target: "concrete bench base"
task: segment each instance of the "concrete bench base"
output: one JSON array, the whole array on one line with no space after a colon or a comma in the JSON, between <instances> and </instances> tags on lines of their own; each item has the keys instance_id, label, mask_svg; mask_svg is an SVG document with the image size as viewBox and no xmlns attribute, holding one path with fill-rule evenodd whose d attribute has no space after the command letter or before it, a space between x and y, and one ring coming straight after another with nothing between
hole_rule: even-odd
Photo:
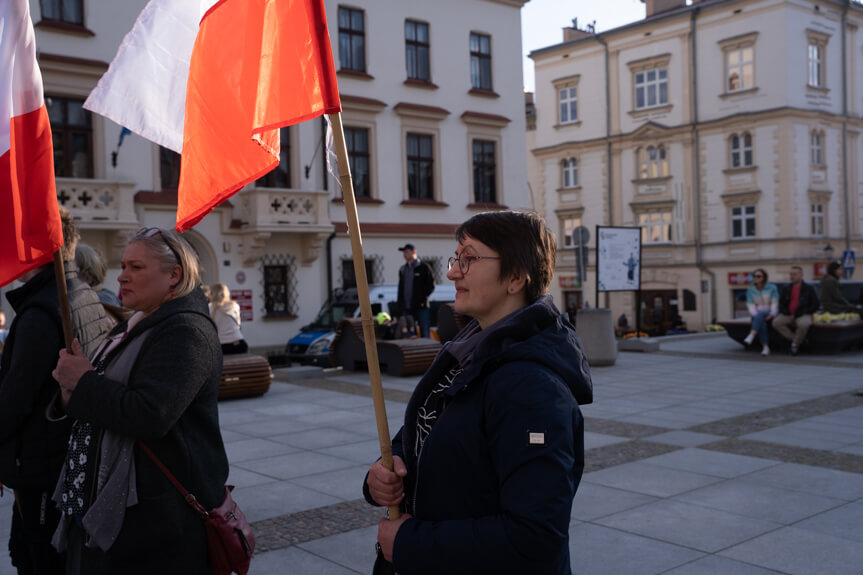
<instances>
[{"instance_id":1,"label":"concrete bench base","mask_svg":"<svg viewBox=\"0 0 863 575\"><path fill-rule=\"evenodd\" d=\"M821 324L812 324L807 334L806 340L801 348L802 351L825 354L835 354L844 351L863 347L863 320L846 320L838 322ZM747 318L741 318L717 323L723 327L730 338L745 346L744 340L751 330L751 320ZM768 330L770 349L784 350L790 348L790 342L784 338L770 325ZM750 347L754 349L762 349L757 337L755 342Z\"/></svg>"}]
</instances>

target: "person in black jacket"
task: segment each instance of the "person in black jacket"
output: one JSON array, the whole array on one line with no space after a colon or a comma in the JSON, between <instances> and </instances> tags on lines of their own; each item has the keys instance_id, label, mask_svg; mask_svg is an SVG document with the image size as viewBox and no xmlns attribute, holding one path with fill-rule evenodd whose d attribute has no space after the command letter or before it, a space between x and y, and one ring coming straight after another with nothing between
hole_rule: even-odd
<instances>
[{"instance_id":1,"label":"person in black jacket","mask_svg":"<svg viewBox=\"0 0 863 575\"><path fill-rule=\"evenodd\" d=\"M24 285L8 292L7 298L16 314L9 332L0 364L0 483L14 490L15 500L9 546L11 561L20 574L63 574L65 561L52 547L50 541L60 516L50 497L59 476L69 437L69 422L50 422L44 412L59 388L51 376L59 350L64 347L64 335L60 316L56 277L52 263L27 272L19 279ZM74 256L78 233L71 215L61 207L61 218L64 241L62 248L73 331L85 351L92 351L102 340L112 326L95 292L81 279L77 278Z\"/></svg>"},{"instance_id":2,"label":"person in black jacket","mask_svg":"<svg viewBox=\"0 0 863 575\"><path fill-rule=\"evenodd\" d=\"M117 325L89 362L88 358L62 350L54 375L61 387L63 403L69 416L75 419L69 449L54 495L64 513L53 542L67 551L67 575L141 574L200 575L210 574L204 521L135 442L143 440L173 475L207 510L222 504L229 467L219 427L217 397L222 365L221 347L200 284L200 272L195 252L175 231L150 228L137 231L125 250L118 279L122 304L135 313L127 320Z\"/></svg>"},{"instance_id":3,"label":"person in black jacket","mask_svg":"<svg viewBox=\"0 0 863 575\"><path fill-rule=\"evenodd\" d=\"M421 336L426 338L430 337L430 318L429 297L434 290L435 284L432 272L428 265L419 260L414 244L408 243L398 249L403 253L406 263L399 270L398 303L400 314L412 316L420 327Z\"/></svg>"},{"instance_id":4,"label":"person in black jacket","mask_svg":"<svg viewBox=\"0 0 863 575\"><path fill-rule=\"evenodd\" d=\"M579 406L593 401L589 367L573 326L545 293L552 279L556 250L554 237L538 214L514 212L480 213L458 227L456 257L450 258L447 277L456 284L455 311L474 317L441 351L416 388L408 404L403 426L393 439L394 471L385 470L380 461L371 466L363 487L366 500L375 505L400 505L405 513L397 520L381 519L377 539L383 555L400 575L493 573L502 574L562 575L571 573L568 537L572 502L584 468L584 422Z\"/></svg>"},{"instance_id":5,"label":"person in black jacket","mask_svg":"<svg viewBox=\"0 0 863 575\"><path fill-rule=\"evenodd\" d=\"M790 273L791 284L781 290L779 301L779 313L773 320L772 325L783 337L791 342L791 355L797 355L799 348L802 344L813 321L813 314L819 309L819 300L814 288L803 281L803 269L798 266L792 266ZM795 328L792 333L791 327Z\"/></svg>"}]
</instances>

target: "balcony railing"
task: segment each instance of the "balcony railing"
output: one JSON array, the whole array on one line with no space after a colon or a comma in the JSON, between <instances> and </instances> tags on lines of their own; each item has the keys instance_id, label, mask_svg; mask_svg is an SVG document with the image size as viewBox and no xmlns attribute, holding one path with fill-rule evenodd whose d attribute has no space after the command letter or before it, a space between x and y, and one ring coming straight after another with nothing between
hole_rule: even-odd
<instances>
[{"instance_id":1,"label":"balcony railing","mask_svg":"<svg viewBox=\"0 0 863 575\"><path fill-rule=\"evenodd\" d=\"M58 203L68 209L75 218L78 226L83 229L106 229L129 228L139 225L134 208L134 197L135 183L88 179L57 178L56 183Z\"/></svg>"},{"instance_id":2,"label":"balcony railing","mask_svg":"<svg viewBox=\"0 0 863 575\"><path fill-rule=\"evenodd\" d=\"M328 207L329 194L325 191L264 188L247 188L239 193L231 200L239 209L234 212L239 214L243 228L265 232L292 231L296 232L311 231L320 231L324 228L330 229L332 225L329 218Z\"/></svg>"}]
</instances>

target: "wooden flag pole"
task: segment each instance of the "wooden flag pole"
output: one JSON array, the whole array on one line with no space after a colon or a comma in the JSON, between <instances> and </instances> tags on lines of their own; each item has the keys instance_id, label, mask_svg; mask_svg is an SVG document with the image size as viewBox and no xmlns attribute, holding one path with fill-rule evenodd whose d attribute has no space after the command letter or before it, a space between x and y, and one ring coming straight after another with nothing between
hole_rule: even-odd
<instances>
[{"instance_id":1,"label":"wooden flag pole","mask_svg":"<svg viewBox=\"0 0 863 575\"><path fill-rule=\"evenodd\" d=\"M73 331L72 327L70 306L68 298L64 265L60 248L54 254L54 265L57 287L58 298L60 306L60 314L63 328L65 344L67 352L72 354Z\"/></svg>"},{"instance_id":2,"label":"wooden flag pole","mask_svg":"<svg viewBox=\"0 0 863 575\"><path fill-rule=\"evenodd\" d=\"M390 437L378 358L369 292L362 246L362 241L350 169L340 113L329 115L332 125L335 149L338 161L339 176L346 212L348 229L350 238L365 342L366 354L378 431L378 435L383 466L390 471L394 469ZM398 505L388 507L390 520L395 520L401 516Z\"/></svg>"}]
</instances>

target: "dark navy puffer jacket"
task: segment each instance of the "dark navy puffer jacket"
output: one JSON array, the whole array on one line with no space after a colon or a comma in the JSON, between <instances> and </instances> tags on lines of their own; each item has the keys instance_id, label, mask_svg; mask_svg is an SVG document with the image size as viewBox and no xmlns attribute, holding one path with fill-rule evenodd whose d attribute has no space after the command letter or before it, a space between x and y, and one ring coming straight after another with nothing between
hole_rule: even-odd
<instances>
[{"instance_id":1,"label":"dark navy puffer jacket","mask_svg":"<svg viewBox=\"0 0 863 575\"><path fill-rule=\"evenodd\" d=\"M425 399L426 384L436 382L457 363L445 347L418 386L407 407L404 426L393 441L393 451L405 460L408 470L405 487L407 509L413 516L400 527L394 543L393 563L399 575L457 573L570 574L568 532L572 502L584 468L583 419L578 405L592 402L592 387L588 365L572 325L557 310L548 295L490 326L475 350L471 361L447 391L450 401L432 429L419 454L414 453L417 408ZM472 321L459 335L472 332L476 327Z\"/></svg>"}]
</instances>

